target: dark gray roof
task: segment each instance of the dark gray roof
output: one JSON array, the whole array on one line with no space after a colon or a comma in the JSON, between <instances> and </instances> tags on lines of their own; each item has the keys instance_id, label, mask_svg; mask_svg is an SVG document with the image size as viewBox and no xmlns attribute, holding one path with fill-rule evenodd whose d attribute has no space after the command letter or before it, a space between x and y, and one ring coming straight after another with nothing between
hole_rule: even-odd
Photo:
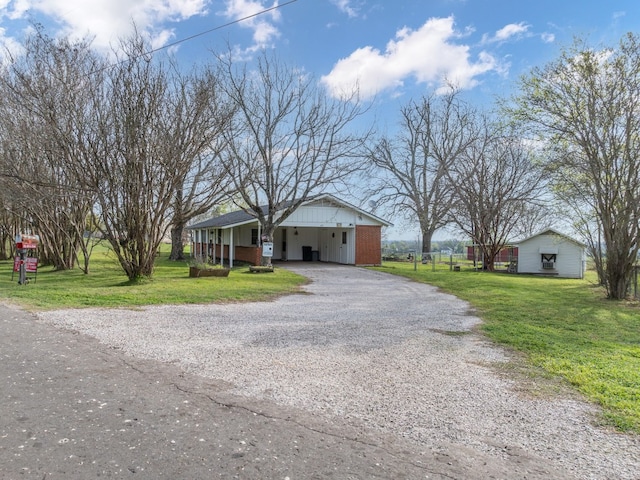
<instances>
[{"instance_id":1,"label":"dark gray roof","mask_svg":"<svg viewBox=\"0 0 640 480\"><path fill-rule=\"evenodd\" d=\"M242 210L239 210L216 217L205 220L187 227L189 229L216 228L221 228L233 225L248 223L256 219L256 217Z\"/></svg>"},{"instance_id":2,"label":"dark gray roof","mask_svg":"<svg viewBox=\"0 0 640 480\"><path fill-rule=\"evenodd\" d=\"M218 228L222 228L249 223L257 220L257 217L250 213L243 210L238 210L217 217L211 218L195 224L188 226L187 229ZM267 205L258 206L262 212L266 212L269 209ZM294 202L288 201L284 203L282 210L290 205Z\"/></svg>"}]
</instances>

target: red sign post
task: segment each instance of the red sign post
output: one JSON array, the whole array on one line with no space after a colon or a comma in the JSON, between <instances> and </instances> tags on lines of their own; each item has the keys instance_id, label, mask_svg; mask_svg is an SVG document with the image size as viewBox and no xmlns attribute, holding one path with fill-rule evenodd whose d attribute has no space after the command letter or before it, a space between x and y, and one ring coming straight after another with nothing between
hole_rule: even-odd
<instances>
[{"instance_id":1,"label":"red sign post","mask_svg":"<svg viewBox=\"0 0 640 480\"><path fill-rule=\"evenodd\" d=\"M36 235L25 235L21 234L16 236L15 241L17 254L14 259L14 264L13 271L19 273L18 284L25 284L28 282L27 273L33 273L37 274L37 269L38 261L37 257L27 256L28 251L32 251L36 250L39 244L39 237Z\"/></svg>"}]
</instances>

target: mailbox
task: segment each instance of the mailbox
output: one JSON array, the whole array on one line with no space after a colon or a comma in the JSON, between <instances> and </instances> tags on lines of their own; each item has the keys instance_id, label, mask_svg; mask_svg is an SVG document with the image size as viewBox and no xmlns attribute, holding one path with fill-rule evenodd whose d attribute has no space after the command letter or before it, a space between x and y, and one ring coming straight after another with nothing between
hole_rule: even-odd
<instances>
[{"instance_id":1,"label":"mailbox","mask_svg":"<svg viewBox=\"0 0 640 480\"><path fill-rule=\"evenodd\" d=\"M273 257L273 243L271 242L264 242L262 245L262 255L265 257Z\"/></svg>"}]
</instances>

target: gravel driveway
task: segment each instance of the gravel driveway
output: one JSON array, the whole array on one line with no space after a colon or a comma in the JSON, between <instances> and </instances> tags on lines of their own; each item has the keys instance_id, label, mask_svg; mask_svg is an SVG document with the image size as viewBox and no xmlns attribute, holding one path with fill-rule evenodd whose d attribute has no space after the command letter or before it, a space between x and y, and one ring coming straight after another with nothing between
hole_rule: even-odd
<instances>
[{"instance_id":1,"label":"gravel driveway","mask_svg":"<svg viewBox=\"0 0 640 480\"><path fill-rule=\"evenodd\" d=\"M368 428L409 439L419 449L445 453L450 445L458 445L504 459L522 453L583 479L640 479L640 442L638 436L616 434L596 426L598 409L569 395L535 394L531 378L524 383L509 372L512 360L506 351L491 344L473 329L481 321L470 312L468 304L433 287L383 273L358 268L314 263L288 264L288 268L311 279L303 294L286 296L272 302L214 305L152 307L134 310L82 309L39 313L40 318L55 325L83 332L135 356L176 363L187 371L229 382L230 392L258 399L265 399L321 415L338 416Z\"/></svg>"}]
</instances>

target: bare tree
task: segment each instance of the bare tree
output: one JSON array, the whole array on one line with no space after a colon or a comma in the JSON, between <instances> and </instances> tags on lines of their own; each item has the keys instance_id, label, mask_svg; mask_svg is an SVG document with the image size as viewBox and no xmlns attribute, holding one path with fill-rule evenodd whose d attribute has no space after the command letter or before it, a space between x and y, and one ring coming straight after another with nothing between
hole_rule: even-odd
<instances>
[{"instance_id":1,"label":"bare tree","mask_svg":"<svg viewBox=\"0 0 640 480\"><path fill-rule=\"evenodd\" d=\"M172 207L171 228L171 248L170 260L184 260L183 232L185 227L193 218L209 211L229 193L230 179L220 159L220 154L226 143L222 134L233 114L233 107L228 100L220 91L219 82L214 69L209 67L203 72L184 76L177 71L173 71L172 86L167 106L170 111L164 118L158 118L159 122L169 122L163 128L167 132L166 145L166 155L174 158L177 169L174 173L176 188Z\"/></svg>"},{"instance_id":2,"label":"bare tree","mask_svg":"<svg viewBox=\"0 0 640 480\"><path fill-rule=\"evenodd\" d=\"M419 102L412 101L401 109L400 131L396 138L382 138L368 155L369 163L370 186L367 190L368 196L377 196L377 205L385 206L394 214L403 214L408 221L418 222L422 236L423 259L428 257L434 232L449 223L455 186L449 181L447 173L461 157L474 139L475 133L474 111L460 99L457 92L453 90L448 94L437 97L422 98Z\"/></svg>"},{"instance_id":3,"label":"bare tree","mask_svg":"<svg viewBox=\"0 0 640 480\"><path fill-rule=\"evenodd\" d=\"M123 42L122 56L116 64L102 72L105 77L101 89L95 89L92 101L96 128L88 134L83 161L75 164L77 178L82 177L85 187L96 194L95 223L108 241L122 268L130 280L152 275L157 251L168 227L172 203L177 189L175 172L179 169L176 158L169 143L173 137L169 129L171 124L170 83L166 66L148 54L149 48L138 35Z\"/></svg>"},{"instance_id":4,"label":"bare tree","mask_svg":"<svg viewBox=\"0 0 640 480\"><path fill-rule=\"evenodd\" d=\"M0 260L5 260L11 258L11 239L15 234L11 224L11 217L5 209L4 207L2 198L0 196Z\"/></svg>"},{"instance_id":5,"label":"bare tree","mask_svg":"<svg viewBox=\"0 0 640 480\"><path fill-rule=\"evenodd\" d=\"M225 133L228 144L224 157L224 163L234 183L240 206L260 221L264 238L271 240L278 225L313 194L342 187L351 174L360 169L363 151L370 132L356 133L353 123L364 112L356 93L348 98L332 100L311 76L300 70L281 63L276 57L264 53L257 59L256 70L251 70L234 62L231 55L218 56L223 88L237 109L235 117Z\"/></svg>"},{"instance_id":6,"label":"bare tree","mask_svg":"<svg viewBox=\"0 0 640 480\"><path fill-rule=\"evenodd\" d=\"M507 132L484 119L480 125L482 129L472 144L466 148L464 155L449 171L449 180L456 185L456 190L453 214L453 221L461 231L468 235L481 251L484 261L483 268L493 270L495 257L510 240L526 232L532 215L536 215L535 210L544 208L544 175L534 164L533 152L522 138L515 132Z\"/></svg>"},{"instance_id":7,"label":"bare tree","mask_svg":"<svg viewBox=\"0 0 640 480\"><path fill-rule=\"evenodd\" d=\"M629 34L622 38L617 48L609 48L598 51L588 47L580 39L562 52L558 59L541 68L536 68L520 82L521 93L514 99L514 106L508 110L517 119L526 122L531 130L537 132L549 148L547 169L553 181L555 190L576 221L576 226L583 233L595 257L600 281L606 286L608 298L624 299L629 289L633 267L640 247L640 45L637 35Z\"/></svg>"},{"instance_id":8,"label":"bare tree","mask_svg":"<svg viewBox=\"0 0 640 480\"><path fill-rule=\"evenodd\" d=\"M84 253L84 271L88 272L90 242L85 238L86 220L92 206L92 194L81 188L76 178L70 175L66 165L77 160L80 137L78 127L87 124L86 95L91 86L87 79L90 72L102 65L99 59L91 52L89 42L83 40L72 42L65 38L53 39L46 36L39 27L25 42L23 55L17 58L9 57L12 61L7 65L0 79L0 88L3 100L0 110L0 139L4 170L2 177L3 194L11 197L5 200L13 215L21 218L26 228L41 236L42 262L53 264L58 269L70 269L77 263L79 249Z\"/></svg>"}]
</instances>

